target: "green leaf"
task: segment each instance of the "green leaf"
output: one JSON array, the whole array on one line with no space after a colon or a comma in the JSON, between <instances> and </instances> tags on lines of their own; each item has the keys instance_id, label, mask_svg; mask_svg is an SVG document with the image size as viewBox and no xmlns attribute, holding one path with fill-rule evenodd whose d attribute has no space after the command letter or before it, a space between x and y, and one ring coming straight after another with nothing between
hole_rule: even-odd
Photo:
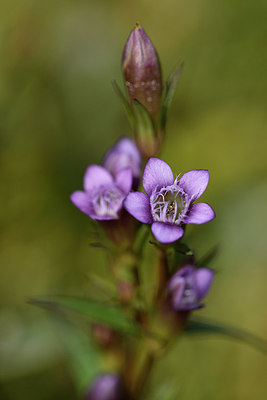
<instances>
[{"instance_id":1,"label":"green leaf","mask_svg":"<svg viewBox=\"0 0 267 400\"><path fill-rule=\"evenodd\" d=\"M145 141L154 140L155 135L153 123L149 114L145 107L137 100L135 98L132 102L134 118L134 125L136 133L138 137Z\"/></svg>"},{"instance_id":2,"label":"green leaf","mask_svg":"<svg viewBox=\"0 0 267 400\"><path fill-rule=\"evenodd\" d=\"M177 84L183 68L183 62L180 62L175 69L171 75L170 75L165 84L165 89L164 89L162 105L161 109L160 124L161 129L164 131L166 124L167 113L172 100L176 89Z\"/></svg>"},{"instance_id":3,"label":"green leaf","mask_svg":"<svg viewBox=\"0 0 267 400\"><path fill-rule=\"evenodd\" d=\"M264 340L251 333L238 328L223 324L211 321L207 319L194 317L196 318L189 320L185 330L185 333L193 335L219 335L227 337L233 339L241 341L249 345L262 352L267 354L267 341Z\"/></svg>"},{"instance_id":4,"label":"green leaf","mask_svg":"<svg viewBox=\"0 0 267 400\"><path fill-rule=\"evenodd\" d=\"M122 310L117 307L106 304L103 304L92 300L72 297L58 296L53 297L48 297L36 298L29 300L30 303L50 310L59 311L65 310L77 312L88 317L92 322L99 323L109 326L115 330L134 335L139 334L139 329L134 323Z\"/></svg>"}]
</instances>

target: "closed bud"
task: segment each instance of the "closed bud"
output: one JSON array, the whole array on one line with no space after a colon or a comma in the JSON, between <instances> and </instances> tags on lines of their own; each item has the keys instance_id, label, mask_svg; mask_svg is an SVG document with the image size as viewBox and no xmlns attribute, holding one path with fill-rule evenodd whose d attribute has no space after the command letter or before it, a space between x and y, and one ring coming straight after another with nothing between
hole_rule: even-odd
<instances>
[{"instance_id":1,"label":"closed bud","mask_svg":"<svg viewBox=\"0 0 267 400\"><path fill-rule=\"evenodd\" d=\"M160 63L155 49L150 39L147 35L142 27L137 23L135 28L131 32L124 49L122 61L122 67L126 85L130 100L136 99L145 107L154 123L158 118L161 106L162 88L162 81Z\"/></svg>"},{"instance_id":2,"label":"closed bud","mask_svg":"<svg viewBox=\"0 0 267 400\"><path fill-rule=\"evenodd\" d=\"M168 287L168 292L173 310L178 311L189 311L203 307L204 304L200 302L207 294L211 286L213 279L214 273L211 269L207 268L197 268L191 265L186 265L177 272L174 275L169 282Z\"/></svg>"},{"instance_id":3,"label":"closed bud","mask_svg":"<svg viewBox=\"0 0 267 400\"><path fill-rule=\"evenodd\" d=\"M136 190L139 184L141 172L141 155L136 145L130 138L126 137L122 137L115 145L108 150L104 158L103 162L103 166L115 177L125 168L130 168L132 172L133 182L132 187Z\"/></svg>"}]
</instances>

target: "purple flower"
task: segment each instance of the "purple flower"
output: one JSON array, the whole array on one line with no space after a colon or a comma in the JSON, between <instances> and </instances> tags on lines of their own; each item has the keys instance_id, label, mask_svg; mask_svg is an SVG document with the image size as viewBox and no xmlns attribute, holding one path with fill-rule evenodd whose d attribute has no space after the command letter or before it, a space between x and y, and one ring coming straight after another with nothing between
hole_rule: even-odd
<instances>
[{"instance_id":1,"label":"purple flower","mask_svg":"<svg viewBox=\"0 0 267 400\"><path fill-rule=\"evenodd\" d=\"M86 393L85 399L92 400L123 400L125 398L123 392L123 386L120 378L118 375L109 373L111 374L102 374L97 377L93 382L89 391L87 395Z\"/></svg>"},{"instance_id":2,"label":"purple flower","mask_svg":"<svg viewBox=\"0 0 267 400\"><path fill-rule=\"evenodd\" d=\"M181 238L184 232L183 227L184 224L200 224L208 222L214 218L215 214L212 208L207 203L201 203L191 204L200 197L205 190L209 180L209 174L207 170L193 170L186 173L179 179L174 179L172 171L169 165L165 162L157 158L150 158L145 166L143 177L143 186L146 193L138 192L130 193L125 200L124 205L127 211L138 220L144 223L152 224L151 229L153 234L158 241L162 243L171 243Z\"/></svg>"},{"instance_id":3,"label":"purple flower","mask_svg":"<svg viewBox=\"0 0 267 400\"><path fill-rule=\"evenodd\" d=\"M206 268L200 268L198 269L191 265L186 265L177 272L170 280L168 286L168 293L170 297L171 301L172 308L176 311L188 311L199 308L203 306L200 302L207 294L211 286L213 279L214 272L210 269Z\"/></svg>"},{"instance_id":4,"label":"purple flower","mask_svg":"<svg viewBox=\"0 0 267 400\"><path fill-rule=\"evenodd\" d=\"M138 187L140 178L141 170L141 156L139 151L135 143L131 139L127 137L123 137L112 147L108 151L105 156L103 161L103 165L115 178L122 169L129 168L131 169L133 176L133 187L136 188Z\"/></svg>"},{"instance_id":5,"label":"purple flower","mask_svg":"<svg viewBox=\"0 0 267 400\"><path fill-rule=\"evenodd\" d=\"M96 165L90 165L87 169L84 176L84 191L75 191L70 198L74 205L81 211L93 219L98 220L113 220L119 218L119 213L122 207L125 197L129 192L132 186L132 173L130 168L122 169L114 178L104 167Z\"/></svg>"}]
</instances>

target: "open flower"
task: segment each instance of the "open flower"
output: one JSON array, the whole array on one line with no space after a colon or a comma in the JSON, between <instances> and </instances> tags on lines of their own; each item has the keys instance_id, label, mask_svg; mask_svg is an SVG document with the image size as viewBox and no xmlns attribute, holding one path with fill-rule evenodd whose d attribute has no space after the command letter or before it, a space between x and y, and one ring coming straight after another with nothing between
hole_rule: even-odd
<instances>
[{"instance_id":1,"label":"open flower","mask_svg":"<svg viewBox=\"0 0 267 400\"><path fill-rule=\"evenodd\" d=\"M168 286L168 294L170 298L172 308L176 311L188 311L199 308L204 306L200 302L207 294L211 286L213 279L214 273L211 269L207 268L197 268L191 265L186 265L177 272L170 280Z\"/></svg>"},{"instance_id":2,"label":"open flower","mask_svg":"<svg viewBox=\"0 0 267 400\"><path fill-rule=\"evenodd\" d=\"M96 165L90 165L87 169L84 176L84 191L76 191L70 196L71 200L76 207L91 218L97 220L113 220L119 218L119 213L123 205L123 201L131 189L132 185L132 173L130 168L123 169L117 174L115 178L104 167Z\"/></svg>"},{"instance_id":3,"label":"open flower","mask_svg":"<svg viewBox=\"0 0 267 400\"><path fill-rule=\"evenodd\" d=\"M200 224L208 222L214 218L215 214L212 208L207 203L201 203L191 204L200 197L205 190L209 180L209 174L207 170L193 170L186 173L179 179L174 179L172 171L169 165L165 162L157 158L150 158L145 166L143 177L143 186L146 193L138 192L129 193L125 201L124 205L127 211L138 220L144 223L152 224L151 229L153 234L158 241L162 243L171 243L181 238L184 232L183 228L184 224Z\"/></svg>"},{"instance_id":4,"label":"open flower","mask_svg":"<svg viewBox=\"0 0 267 400\"><path fill-rule=\"evenodd\" d=\"M122 137L114 146L109 149L104 158L103 165L115 178L122 169L129 168L131 169L133 177L133 188L137 188L139 184L141 171L141 156L139 151L135 143L130 138L126 137Z\"/></svg>"}]
</instances>

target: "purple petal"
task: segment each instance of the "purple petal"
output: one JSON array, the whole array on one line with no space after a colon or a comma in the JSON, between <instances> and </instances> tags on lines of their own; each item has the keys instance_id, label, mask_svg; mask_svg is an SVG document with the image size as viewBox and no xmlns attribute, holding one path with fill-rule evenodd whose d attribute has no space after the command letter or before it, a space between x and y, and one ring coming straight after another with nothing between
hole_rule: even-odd
<instances>
[{"instance_id":1,"label":"purple petal","mask_svg":"<svg viewBox=\"0 0 267 400\"><path fill-rule=\"evenodd\" d=\"M206 188L208 184L209 180L209 174L208 170L193 170L184 174L180 179L178 183L178 185L182 187L185 192L191 197L191 202L195 201L197 199L202 195Z\"/></svg>"},{"instance_id":2,"label":"purple petal","mask_svg":"<svg viewBox=\"0 0 267 400\"><path fill-rule=\"evenodd\" d=\"M176 288L174 289L172 299L172 305L174 309L178 309L184 293L185 285L185 280L181 278L180 277L180 281Z\"/></svg>"},{"instance_id":3,"label":"purple petal","mask_svg":"<svg viewBox=\"0 0 267 400\"><path fill-rule=\"evenodd\" d=\"M201 268L196 271L195 277L197 285L199 301L205 297L209 290L213 281L214 273L211 269L207 268Z\"/></svg>"},{"instance_id":4,"label":"purple petal","mask_svg":"<svg viewBox=\"0 0 267 400\"><path fill-rule=\"evenodd\" d=\"M183 236L184 232L182 228L176 225L172 225L160 222L154 222L151 227L152 232L155 237L159 242L164 243L171 243L178 240L179 239Z\"/></svg>"},{"instance_id":5,"label":"purple petal","mask_svg":"<svg viewBox=\"0 0 267 400\"><path fill-rule=\"evenodd\" d=\"M91 217L94 215L94 212L91 201L90 196L86 193L82 191L75 191L75 192L71 194L70 198L73 204L81 211Z\"/></svg>"},{"instance_id":6,"label":"purple petal","mask_svg":"<svg viewBox=\"0 0 267 400\"><path fill-rule=\"evenodd\" d=\"M146 193L150 196L155 188L161 189L163 187L171 185L174 183L173 173L169 165L165 162L157 158L150 158L147 163L144 170L143 177L143 186Z\"/></svg>"},{"instance_id":7,"label":"purple petal","mask_svg":"<svg viewBox=\"0 0 267 400\"><path fill-rule=\"evenodd\" d=\"M201 224L206 223L210 221L214 218L215 218L215 214L212 208L206 203L195 203L197 204L193 204L190 208L189 213L183 220L184 223L189 224Z\"/></svg>"},{"instance_id":8,"label":"purple petal","mask_svg":"<svg viewBox=\"0 0 267 400\"><path fill-rule=\"evenodd\" d=\"M97 188L101 186L108 185L114 183L113 177L112 176L104 167L96 165L90 165L86 170L84 177L84 189L87 191Z\"/></svg>"},{"instance_id":9,"label":"purple petal","mask_svg":"<svg viewBox=\"0 0 267 400\"><path fill-rule=\"evenodd\" d=\"M130 168L128 168L121 170L116 176L115 181L118 187L122 190L125 195L129 193L131 189L132 185L132 172Z\"/></svg>"},{"instance_id":10,"label":"purple petal","mask_svg":"<svg viewBox=\"0 0 267 400\"><path fill-rule=\"evenodd\" d=\"M87 215L91 218L95 220L111 220L118 219L118 217L111 216L107 215L100 216L95 214L95 213L90 196L87 192L79 191L75 191L70 197L70 199L75 206L81 211Z\"/></svg>"},{"instance_id":11,"label":"purple petal","mask_svg":"<svg viewBox=\"0 0 267 400\"><path fill-rule=\"evenodd\" d=\"M127 137L124 137L120 139L114 147L119 151L130 155L132 159L136 164L141 163L141 158L140 153L135 143L131 139Z\"/></svg>"},{"instance_id":12,"label":"purple petal","mask_svg":"<svg viewBox=\"0 0 267 400\"><path fill-rule=\"evenodd\" d=\"M106 154L103 161L103 166L115 177L119 171L125 168L129 167L132 169L133 175L136 179L140 179L141 156L139 151L135 143L131 139L127 137L123 137L112 147L110 149Z\"/></svg>"},{"instance_id":13,"label":"purple petal","mask_svg":"<svg viewBox=\"0 0 267 400\"><path fill-rule=\"evenodd\" d=\"M129 193L129 194L126 198L124 204L125 209L135 218L141 222L144 223L151 223L153 222L151 214L150 205L149 199L147 195L141 192L132 192L134 193Z\"/></svg>"}]
</instances>

